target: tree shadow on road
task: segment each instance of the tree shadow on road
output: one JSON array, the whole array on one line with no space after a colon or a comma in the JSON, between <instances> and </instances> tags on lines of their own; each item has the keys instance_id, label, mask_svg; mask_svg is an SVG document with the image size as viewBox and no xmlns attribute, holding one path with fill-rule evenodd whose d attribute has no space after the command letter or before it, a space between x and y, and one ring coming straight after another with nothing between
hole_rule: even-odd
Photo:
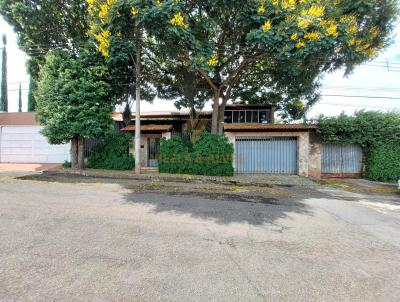
<instances>
[{"instance_id":1,"label":"tree shadow on road","mask_svg":"<svg viewBox=\"0 0 400 302\"><path fill-rule=\"evenodd\" d=\"M125 199L128 203L149 205L152 209L153 213L162 213L189 214L193 217L208 220L212 220L218 224L247 223L253 225L274 224L276 220L288 217L292 213L308 215L312 215L310 209L304 204L294 201L282 200L272 197L253 196L247 195L211 193L174 192L174 193L146 192L137 193L133 192L125 195Z\"/></svg>"}]
</instances>

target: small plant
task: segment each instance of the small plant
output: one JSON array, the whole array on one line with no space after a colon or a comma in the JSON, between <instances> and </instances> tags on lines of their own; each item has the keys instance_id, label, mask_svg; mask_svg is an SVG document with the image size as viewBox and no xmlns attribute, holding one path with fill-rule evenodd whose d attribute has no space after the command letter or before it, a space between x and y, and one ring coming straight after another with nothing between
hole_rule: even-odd
<instances>
[{"instance_id":1,"label":"small plant","mask_svg":"<svg viewBox=\"0 0 400 302\"><path fill-rule=\"evenodd\" d=\"M67 161L64 161L63 165L61 165L65 168L71 168L71 162Z\"/></svg>"}]
</instances>

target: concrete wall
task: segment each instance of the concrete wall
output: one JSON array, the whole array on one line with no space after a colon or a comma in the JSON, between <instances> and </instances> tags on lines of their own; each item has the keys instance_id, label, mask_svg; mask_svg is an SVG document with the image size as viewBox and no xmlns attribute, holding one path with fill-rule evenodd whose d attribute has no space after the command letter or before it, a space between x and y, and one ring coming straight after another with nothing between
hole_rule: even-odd
<instances>
[{"instance_id":1,"label":"concrete wall","mask_svg":"<svg viewBox=\"0 0 400 302\"><path fill-rule=\"evenodd\" d=\"M227 132L226 135L229 140L235 147L236 137L255 137L253 138L262 137L296 137L298 142L297 144L298 162L298 175L308 177L321 178L321 148L319 143L315 142L310 143L310 132L306 131L302 132L235 132ZM235 150L234 159L236 158L236 152ZM233 164L235 168L235 159Z\"/></svg>"},{"instance_id":2,"label":"concrete wall","mask_svg":"<svg viewBox=\"0 0 400 302\"><path fill-rule=\"evenodd\" d=\"M161 138L163 137L168 138L171 136L169 131L168 133L160 134L142 134L141 137L141 166L145 168L146 167L148 167L148 139L151 138ZM130 150L130 154L135 155L135 139L133 135L132 142L132 147Z\"/></svg>"}]
</instances>

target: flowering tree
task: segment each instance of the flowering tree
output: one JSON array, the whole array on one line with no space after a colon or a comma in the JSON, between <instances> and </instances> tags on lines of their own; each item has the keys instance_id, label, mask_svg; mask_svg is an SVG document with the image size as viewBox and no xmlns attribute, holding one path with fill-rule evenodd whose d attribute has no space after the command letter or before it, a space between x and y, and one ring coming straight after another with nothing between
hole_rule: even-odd
<instances>
[{"instance_id":1,"label":"flowering tree","mask_svg":"<svg viewBox=\"0 0 400 302\"><path fill-rule=\"evenodd\" d=\"M134 28L139 19L146 31L146 38L161 46L163 58L175 60L188 66L204 79L213 95L212 133L221 132L224 108L238 84L246 80L246 76L262 65L279 66L284 63L286 69L305 61L312 61L316 79L325 72L333 71L343 67L349 72L357 65L376 57L379 51L387 46L389 37L397 11L396 0L345 1L339 0L202 0L193 1L173 0L140 1L127 0L87 0L90 6L89 10L98 20L94 29L98 44L98 49L106 56L110 55L114 41L124 38L127 30ZM126 7L130 7L130 16L126 14ZM125 7L125 13L117 8ZM265 73L266 80L271 75Z\"/></svg>"}]
</instances>

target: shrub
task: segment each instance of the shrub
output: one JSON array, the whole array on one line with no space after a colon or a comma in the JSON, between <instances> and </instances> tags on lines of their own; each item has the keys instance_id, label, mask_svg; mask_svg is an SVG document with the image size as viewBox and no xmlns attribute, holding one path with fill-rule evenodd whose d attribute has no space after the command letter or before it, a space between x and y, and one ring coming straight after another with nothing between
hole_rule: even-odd
<instances>
[{"instance_id":1,"label":"shrub","mask_svg":"<svg viewBox=\"0 0 400 302\"><path fill-rule=\"evenodd\" d=\"M63 166L65 168L71 168L72 164L71 166L71 162L67 161L64 161Z\"/></svg>"},{"instance_id":2,"label":"shrub","mask_svg":"<svg viewBox=\"0 0 400 302\"><path fill-rule=\"evenodd\" d=\"M160 154L158 166L161 173L189 174L191 174L191 168L193 160L191 152L189 150L189 145L184 143L181 137L174 135L169 140L163 139L161 141Z\"/></svg>"},{"instance_id":3,"label":"shrub","mask_svg":"<svg viewBox=\"0 0 400 302\"><path fill-rule=\"evenodd\" d=\"M378 146L373 146L370 150L367 155L366 166L365 178L384 182L395 182L400 175L400 144L391 143L387 144L383 144Z\"/></svg>"},{"instance_id":4,"label":"shrub","mask_svg":"<svg viewBox=\"0 0 400 302\"><path fill-rule=\"evenodd\" d=\"M130 134L119 132L110 132L103 140L103 144L95 150L93 152L88 159L88 168L100 169L125 170L132 170L135 165L135 161L133 156L129 154L129 149L131 142L132 138Z\"/></svg>"},{"instance_id":5,"label":"shrub","mask_svg":"<svg viewBox=\"0 0 400 302\"><path fill-rule=\"evenodd\" d=\"M232 176L234 171L232 163L233 161L233 151L234 153L233 145L229 143L226 137L222 135L213 135L204 131L201 135L199 140L194 144L193 149L194 162L193 165L193 174L216 176Z\"/></svg>"},{"instance_id":6,"label":"shrub","mask_svg":"<svg viewBox=\"0 0 400 302\"><path fill-rule=\"evenodd\" d=\"M232 176L234 171L232 166L233 154L233 146L228 141L225 136L217 135L212 135L204 131L196 142L190 142L184 141L178 136L174 136L169 140L163 139L161 143L159 166L159 171L163 173L191 174L196 175L221 176Z\"/></svg>"}]
</instances>

